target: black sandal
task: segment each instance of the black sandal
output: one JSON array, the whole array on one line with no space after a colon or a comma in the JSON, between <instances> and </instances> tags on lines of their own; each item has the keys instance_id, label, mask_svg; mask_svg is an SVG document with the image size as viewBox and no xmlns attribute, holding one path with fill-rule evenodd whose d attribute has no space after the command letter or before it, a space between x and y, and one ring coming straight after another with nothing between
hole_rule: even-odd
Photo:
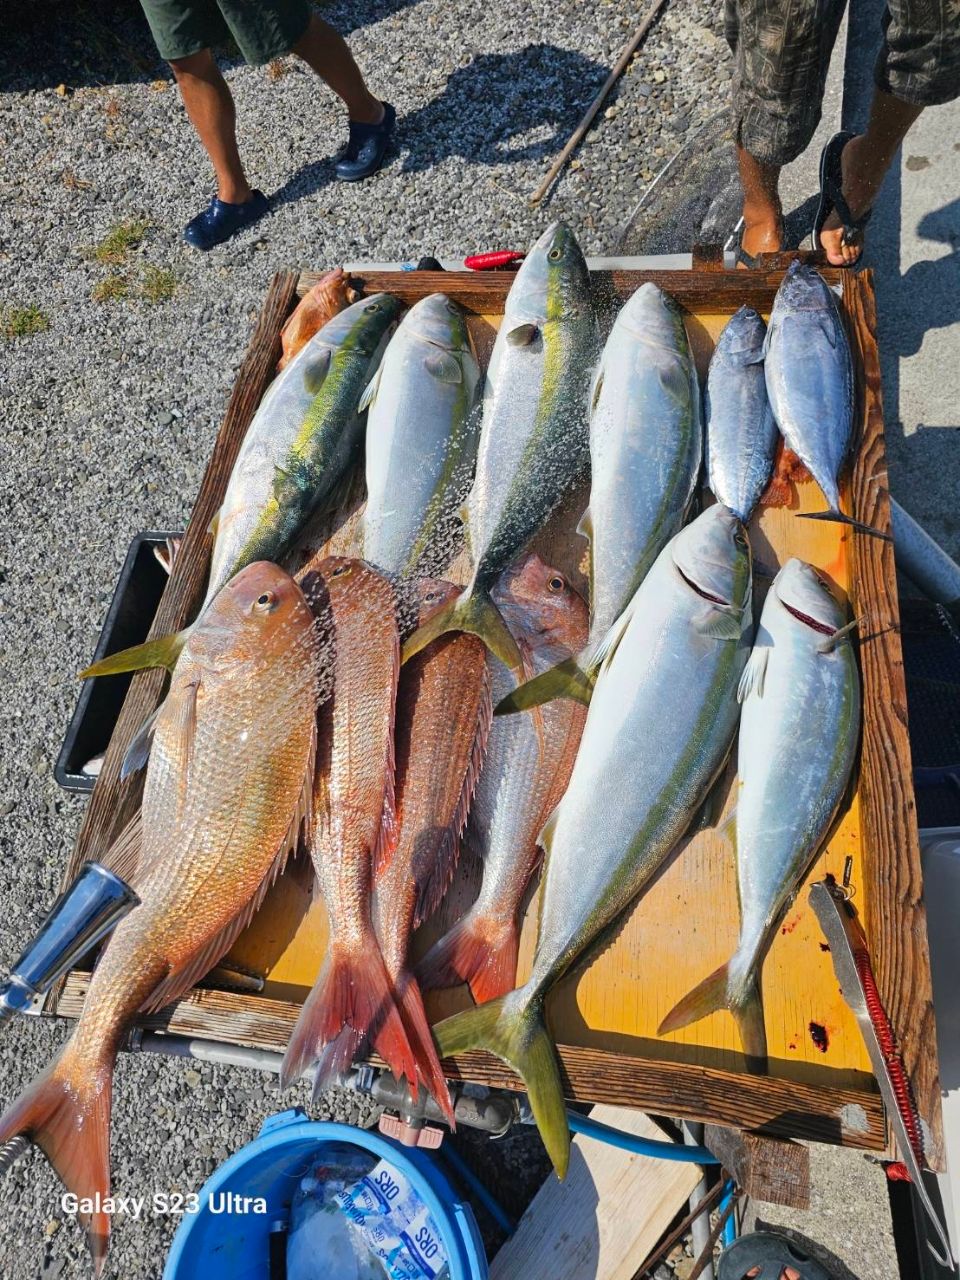
<instances>
[{"instance_id":1,"label":"black sandal","mask_svg":"<svg viewBox=\"0 0 960 1280\"><path fill-rule=\"evenodd\" d=\"M872 209L868 210L858 218L854 218L842 192L842 171L841 158L844 147L857 135L849 131L840 131L831 138L822 151L820 163L820 197L811 237L813 248L822 251L820 234L828 217L835 210L841 219L843 230L842 244L855 247L859 241L860 253L854 261L834 264L845 269L856 267L860 263L863 253L862 234L871 217Z\"/></svg>"}]
</instances>

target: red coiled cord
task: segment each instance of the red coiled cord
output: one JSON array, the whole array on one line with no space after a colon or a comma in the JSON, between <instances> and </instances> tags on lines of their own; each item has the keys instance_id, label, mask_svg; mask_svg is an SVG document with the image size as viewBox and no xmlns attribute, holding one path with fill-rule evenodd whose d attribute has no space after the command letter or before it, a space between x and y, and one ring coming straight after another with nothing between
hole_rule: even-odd
<instances>
[{"instance_id":1,"label":"red coiled cord","mask_svg":"<svg viewBox=\"0 0 960 1280\"><path fill-rule=\"evenodd\" d=\"M854 951L854 962L861 981L869 1014L886 1063L890 1080L910 1143L919 1164L923 1162L923 1146L912 1089L897 1047L892 1027L881 1001L867 952L863 949ZM887 1177L893 1180L911 1181L910 1174L901 1162L892 1162L886 1166Z\"/></svg>"}]
</instances>

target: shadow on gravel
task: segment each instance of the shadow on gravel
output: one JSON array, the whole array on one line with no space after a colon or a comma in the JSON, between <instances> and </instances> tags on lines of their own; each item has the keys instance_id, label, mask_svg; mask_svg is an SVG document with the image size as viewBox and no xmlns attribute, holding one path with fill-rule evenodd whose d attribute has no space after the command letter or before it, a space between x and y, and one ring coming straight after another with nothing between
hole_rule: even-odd
<instances>
[{"instance_id":1,"label":"shadow on gravel","mask_svg":"<svg viewBox=\"0 0 960 1280\"><path fill-rule=\"evenodd\" d=\"M3 39L0 43L0 92L23 92L54 88L64 82L71 88L151 81L170 74L164 62L160 59L138 0L33 0L29 3L2 4ZM344 35L382 20L412 5L416 0L357 0L323 7L321 15ZM243 64L237 50L217 50L221 67L228 69Z\"/></svg>"},{"instance_id":2,"label":"shadow on gravel","mask_svg":"<svg viewBox=\"0 0 960 1280\"><path fill-rule=\"evenodd\" d=\"M540 44L509 54L482 54L452 74L442 92L426 105L399 118L394 152L386 161L387 167L396 163L396 150L402 155L402 172L424 172L452 156L473 164L492 165L545 158L560 149L608 72L604 66L581 55L552 45ZM294 202L317 193L335 180L333 158L324 158L301 167L270 197L274 206Z\"/></svg>"}]
</instances>

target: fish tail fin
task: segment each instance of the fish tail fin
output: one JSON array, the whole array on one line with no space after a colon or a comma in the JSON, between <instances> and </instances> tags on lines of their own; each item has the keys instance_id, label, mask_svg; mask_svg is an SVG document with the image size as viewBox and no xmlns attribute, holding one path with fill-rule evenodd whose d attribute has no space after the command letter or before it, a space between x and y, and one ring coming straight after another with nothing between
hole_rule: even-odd
<instances>
[{"instance_id":1,"label":"fish tail fin","mask_svg":"<svg viewBox=\"0 0 960 1280\"><path fill-rule=\"evenodd\" d=\"M107 656L92 664L80 673L79 678L83 679L161 667L172 671L189 636L191 627L181 631L157 638Z\"/></svg>"},{"instance_id":2,"label":"fish tail fin","mask_svg":"<svg viewBox=\"0 0 960 1280\"><path fill-rule=\"evenodd\" d=\"M108 1196L110 1185L109 1143L113 1063L113 1052L105 1052L93 1069L78 1062L71 1042L63 1052L0 1118L0 1146L22 1135L42 1150L66 1189L83 1199ZM77 1214L85 1231L97 1277L103 1271L111 1229L108 1213Z\"/></svg>"},{"instance_id":3,"label":"fish tail fin","mask_svg":"<svg viewBox=\"0 0 960 1280\"><path fill-rule=\"evenodd\" d=\"M882 531L834 509L822 512L810 512L798 513L799 518L818 520L841 524L855 529L859 532L889 542L893 541L892 535Z\"/></svg>"},{"instance_id":4,"label":"fish tail fin","mask_svg":"<svg viewBox=\"0 0 960 1280\"><path fill-rule=\"evenodd\" d=\"M379 946L372 935L353 948L332 943L317 980L300 1013L281 1067L281 1089L297 1081L311 1066L316 1066L315 1093L338 1081L350 1067L352 1056L366 1037L398 1079L405 1075L415 1096L417 1091L416 1060L396 1004Z\"/></svg>"},{"instance_id":5,"label":"fish tail fin","mask_svg":"<svg viewBox=\"0 0 960 1280\"><path fill-rule=\"evenodd\" d=\"M558 698L569 698L588 706L596 680L598 667L585 661L582 654L580 658L569 658L521 684L499 702L493 714L500 716L537 707Z\"/></svg>"},{"instance_id":6,"label":"fish tail fin","mask_svg":"<svg viewBox=\"0 0 960 1280\"><path fill-rule=\"evenodd\" d=\"M675 1005L661 1022L657 1033L662 1035L684 1028L719 1010L728 1009L735 1019L745 1056L758 1064L766 1061L767 1051L763 1011L758 981L755 977L735 985L731 981L730 964L726 963L716 970L695 987Z\"/></svg>"},{"instance_id":7,"label":"fish tail fin","mask_svg":"<svg viewBox=\"0 0 960 1280\"><path fill-rule=\"evenodd\" d=\"M545 1023L542 994L529 998L521 991L455 1015L434 1026L434 1035L442 1057L477 1049L487 1050L508 1064L522 1077L542 1140L559 1178L564 1178L569 1164L570 1134L557 1056Z\"/></svg>"},{"instance_id":8,"label":"fish tail fin","mask_svg":"<svg viewBox=\"0 0 960 1280\"><path fill-rule=\"evenodd\" d=\"M448 988L467 982L475 1002L479 1005L505 995L515 987L519 938L516 920L493 920L471 911L433 946L420 963L417 972L424 989Z\"/></svg>"},{"instance_id":9,"label":"fish tail fin","mask_svg":"<svg viewBox=\"0 0 960 1280\"><path fill-rule=\"evenodd\" d=\"M417 1069L420 1079L440 1107L451 1129L456 1129L454 1113L449 1091L430 1030L419 985L412 973L402 973L395 984L402 1018L412 1048L417 1060Z\"/></svg>"},{"instance_id":10,"label":"fish tail fin","mask_svg":"<svg viewBox=\"0 0 960 1280\"><path fill-rule=\"evenodd\" d=\"M450 631L463 631L477 635L491 652L511 670L518 681L523 678L523 663L519 648L495 604L485 590L469 589L416 630L403 646L402 662L406 662L438 637Z\"/></svg>"}]
</instances>

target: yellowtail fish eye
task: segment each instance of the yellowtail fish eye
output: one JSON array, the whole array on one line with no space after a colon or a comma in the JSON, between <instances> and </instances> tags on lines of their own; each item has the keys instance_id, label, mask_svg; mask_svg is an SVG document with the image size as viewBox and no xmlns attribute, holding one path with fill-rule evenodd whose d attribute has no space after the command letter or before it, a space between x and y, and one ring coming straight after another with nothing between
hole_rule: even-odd
<instances>
[{"instance_id":1,"label":"yellowtail fish eye","mask_svg":"<svg viewBox=\"0 0 960 1280\"><path fill-rule=\"evenodd\" d=\"M380 304L377 302L371 302L365 309L365 313L374 313L380 310Z\"/></svg>"},{"instance_id":2,"label":"yellowtail fish eye","mask_svg":"<svg viewBox=\"0 0 960 1280\"><path fill-rule=\"evenodd\" d=\"M271 591L264 591L257 599L254 603L254 608L257 612L264 613L270 613L277 603L277 597L275 593Z\"/></svg>"},{"instance_id":3,"label":"yellowtail fish eye","mask_svg":"<svg viewBox=\"0 0 960 1280\"><path fill-rule=\"evenodd\" d=\"M457 304L452 301L448 301L446 305L447 311L452 315L457 315L459 311Z\"/></svg>"},{"instance_id":4,"label":"yellowtail fish eye","mask_svg":"<svg viewBox=\"0 0 960 1280\"><path fill-rule=\"evenodd\" d=\"M552 576L548 582L548 588L553 592L557 593L565 589L566 583L563 577L558 574Z\"/></svg>"},{"instance_id":5,"label":"yellowtail fish eye","mask_svg":"<svg viewBox=\"0 0 960 1280\"><path fill-rule=\"evenodd\" d=\"M547 256L550 261L559 261L562 256L562 250L558 247L554 247L549 251Z\"/></svg>"}]
</instances>

